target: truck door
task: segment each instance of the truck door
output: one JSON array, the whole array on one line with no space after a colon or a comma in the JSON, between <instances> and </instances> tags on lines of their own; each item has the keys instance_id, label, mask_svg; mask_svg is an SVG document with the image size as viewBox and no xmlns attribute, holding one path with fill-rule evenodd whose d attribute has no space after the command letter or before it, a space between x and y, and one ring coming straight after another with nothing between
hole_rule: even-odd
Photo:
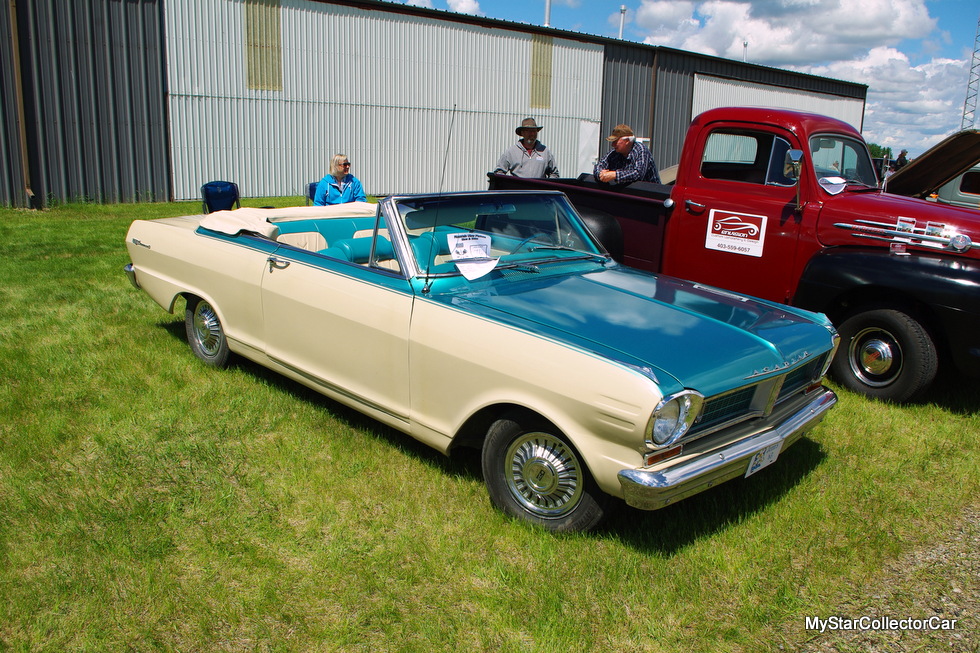
<instances>
[{"instance_id":1,"label":"truck door","mask_svg":"<svg viewBox=\"0 0 980 653\"><path fill-rule=\"evenodd\" d=\"M688 171L687 182L672 193L676 206L670 218L662 271L672 275L781 302L788 302L795 287L793 268L802 217L796 210L796 180L786 165L786 152L800 147L793 135L780 130L736 124L716 126L698 146L702 149L691 159L697 168Z\"/></svg>"}]
</instances>

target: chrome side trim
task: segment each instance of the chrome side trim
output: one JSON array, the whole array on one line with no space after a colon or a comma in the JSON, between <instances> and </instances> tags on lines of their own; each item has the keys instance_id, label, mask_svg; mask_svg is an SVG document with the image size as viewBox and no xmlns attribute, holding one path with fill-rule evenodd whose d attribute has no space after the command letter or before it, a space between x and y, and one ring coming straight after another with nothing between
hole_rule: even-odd
<instances>
[{"instance_id":1,"label":"chrome side trim","mask_svg":"<svg viewBox=\"0 0 980 653\"><path fill-rule=\"evenodd\" d=\"M657 471L642 469L627 469L619 472L618 476L626 503L639 509L650 510L658 509L739 476L744 475L754 454L774 444L783 442L781 452L821 421L825 415L838 401L833 391L825 388L820 394L779 424L671 467Z\"/></svg>"},{"instance_id":2,"label":"chrome side trim","mask_svg":"<svg viewBox=\"0 0 980 653\"><path fill-rule=\"evenodd\" d=\"M131 283L136 289L140 289L140 286L137 280L136 276L136 272L134 267L132 263L128 263L124 268L124 270L128 278Z\"/></svg>"}]
</instances>

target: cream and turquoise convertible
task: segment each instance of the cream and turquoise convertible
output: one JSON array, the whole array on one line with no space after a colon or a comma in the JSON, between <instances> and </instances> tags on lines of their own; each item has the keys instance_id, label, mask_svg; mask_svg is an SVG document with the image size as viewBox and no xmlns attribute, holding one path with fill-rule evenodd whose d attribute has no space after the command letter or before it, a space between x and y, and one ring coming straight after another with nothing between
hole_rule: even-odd
<instances>
[{"instance_id":1,"label":"cream and turquoise convertible","mask_svg":"<svg viewBox=\"0 0 980 653\"><path fill-rule=\"evenodd\" d=\"M614 496L639 509L654 510L736 477L749 475L777 460L780 453L818 423L837 399L821 382L837 343L837 333L824 316L681 280L637 271L614 262L561 193L530 191L388 197L377 204L239 210L133 223L127 235L130 280L170 313L185 299L186 329L191 350L207 364L224 366L232 354L244 356L363 412L447 454L459 447L479 447L489 496L501 511L553 530L586 530L601 522Z\"/></svg>"}]
</instances>

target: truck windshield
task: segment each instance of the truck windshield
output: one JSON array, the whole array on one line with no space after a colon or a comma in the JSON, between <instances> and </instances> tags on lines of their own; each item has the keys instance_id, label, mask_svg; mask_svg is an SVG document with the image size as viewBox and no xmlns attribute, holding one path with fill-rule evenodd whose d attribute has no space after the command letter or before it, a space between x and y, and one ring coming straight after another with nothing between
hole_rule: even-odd
<instances>
[{"instance_id":1,"label":"truck windshield","mask_svg":"<svg viewBox=\"0 0 980 653\"><path fill-rule=\"evenodd\" d=\"M870 156L866 147L861 141L834 134L825 134L811 137L810 142L811 155L816 176L822 187L828 190L835 186L857 184L876 188L878 182Z\"/></svg>"}]
</instances>

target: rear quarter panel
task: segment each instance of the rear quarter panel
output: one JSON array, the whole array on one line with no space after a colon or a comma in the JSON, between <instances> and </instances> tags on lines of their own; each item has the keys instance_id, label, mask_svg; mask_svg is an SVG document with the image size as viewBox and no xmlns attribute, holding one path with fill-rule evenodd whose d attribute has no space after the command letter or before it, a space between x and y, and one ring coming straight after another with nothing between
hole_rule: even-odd
<instances>
[{"instance_id":1,"label":"rear quarter panel","mask_svg":"<svg viewBox=\"0 0 980 653\"><path fill-rule=\"evenodd\" d=\"M195 295L208 301L216 310L224 326L231 350L240 351L242 343L254 348L262 348L263 339L261 305L259 287L269 254L277 248L276 243L252 237L220 238L199 234L195 232L200 216L195 217L133 222L127 235L127 248L136 271L137 282L148 295L168 312L174 312L179 295Z\"/></svg>"}]
</instances>

